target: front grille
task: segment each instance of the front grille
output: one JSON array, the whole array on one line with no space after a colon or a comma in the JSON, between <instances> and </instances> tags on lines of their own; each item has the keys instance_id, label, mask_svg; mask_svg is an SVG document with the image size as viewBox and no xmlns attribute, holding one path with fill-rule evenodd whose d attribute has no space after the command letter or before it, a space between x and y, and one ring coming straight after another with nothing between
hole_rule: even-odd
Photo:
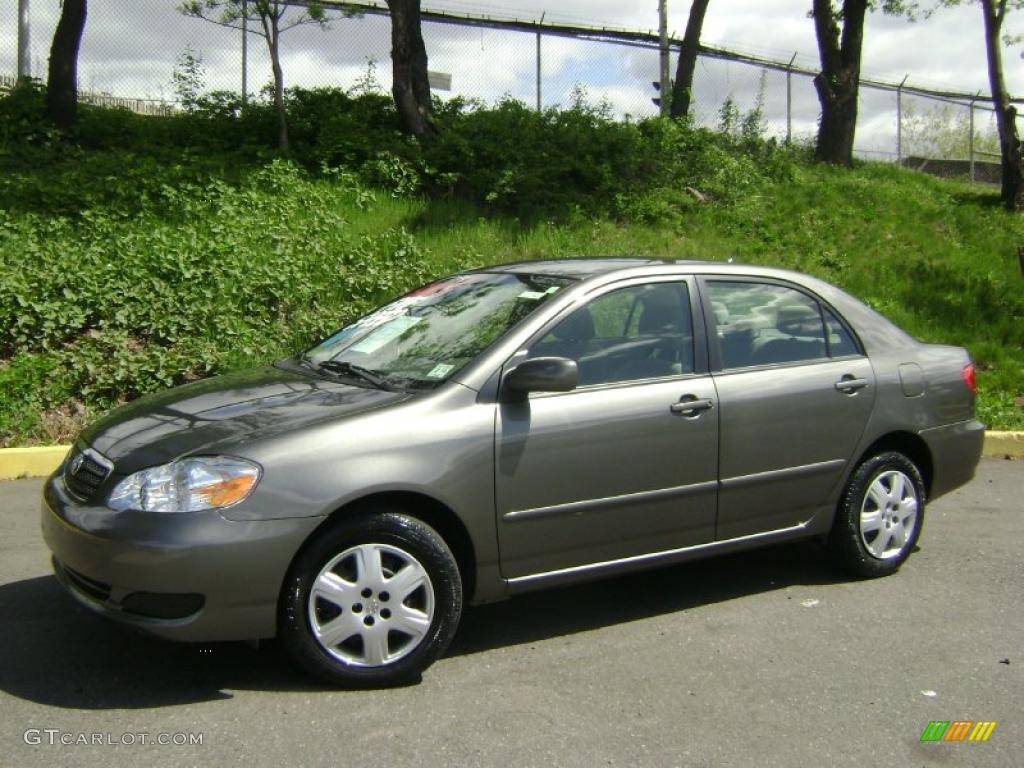
<instances>
[{"instance_id":1,"label":"front grille","mask_svg":"<svg viewBox=\"0 0 1024 768\"><path fill-rule=\"evenodd\" d=\"M71 494L83 501L87 501L91 499L112 470L112 464L104 457L92 449L79 450L75 447L66 464L63 477L65 486Z\"/></svg>"}]
</instances>

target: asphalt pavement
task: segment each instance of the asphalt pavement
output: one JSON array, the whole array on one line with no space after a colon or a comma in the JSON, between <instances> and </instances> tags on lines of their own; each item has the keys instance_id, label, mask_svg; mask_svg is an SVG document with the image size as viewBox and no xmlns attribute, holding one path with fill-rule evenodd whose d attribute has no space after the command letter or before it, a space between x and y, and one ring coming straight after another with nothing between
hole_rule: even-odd
<instances>
[{"instance_id":1,"label":"asphalt pavement","mask_svg":"<svg viewBox=\"0 0 1024 768\"><path fill-rule=\"evenodd\" d=\"M1024 751L1024 462L985 459L974 482L929 506L919 549L896 576L855 583L836 574L824 550L812 543L790 545L535 595L468 611L450 652L416 686L354 693L326 688L294 671L274 646L255 649L244 644L178 645L146 638L95 617L63 594L51 574L38 523L40 480L0 482L0 766L322 766L363 768L411 766L792 766L867 765L1016 766ZM929 721L995 721L988 742L921 742Z\"/></svg>"}]
</instances>

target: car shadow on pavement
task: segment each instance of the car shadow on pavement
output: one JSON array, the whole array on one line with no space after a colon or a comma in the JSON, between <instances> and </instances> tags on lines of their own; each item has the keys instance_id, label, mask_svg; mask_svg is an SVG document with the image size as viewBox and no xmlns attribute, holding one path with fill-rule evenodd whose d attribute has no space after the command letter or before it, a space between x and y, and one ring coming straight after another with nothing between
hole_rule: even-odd
<instances>
[{"instance_id":1,"label":"car shadow on pavement","mask_svg":"<svg viewBox=\"0 0 1024 768\"><path fill-rule=\"evenodd\" d=\"M505 602L478 607L465 612L458 632L449 651L448 656L476 653L500 647L528 643L676 612L797 585L820 585L841 583L847 580L831 562L825 548L816 543L804 541L678 565L658 568L581 585L516 596Z\"/></svg>"},{"instance_id":2,"label":"car shadow on pavement","mask_svg":"<svg viewBox=\"0 0 1024 768\"><path fill-rule=\"evenodd\" d=\"M159 640L95 615L69 597L53 576L45 576L0 586L0 626L4 627L0 658L0 689L10 695L52 706L83 709L148 708L233 698L229 689L292 690L319 690L323 688L298 673L276 651L264 652L244 643L183 644Z\"/></svg>"},{"instance_id":3,"label":"car shadow on pavement","mask_svg":"<svg viewBox=\"0 0 1024 768\"><path fill-rule=\"evenodd\" d=\"M329 689L295 670L274 643L258 648L244 643L179 644L152 638L94 615L67 596L54 577L46 575L0 586L0 624L5 630L0 648L0 689L9 695L51 706L82 709L152 708L233 698L231 690L321 691ZM798 543L706 561L658 569L587 584L516 597L503 603L467 609L448 656L459 656L556 637L675 612L796 585L829 584L840 580L821 547L808 543Z\"/></svg>"}]
</instances>

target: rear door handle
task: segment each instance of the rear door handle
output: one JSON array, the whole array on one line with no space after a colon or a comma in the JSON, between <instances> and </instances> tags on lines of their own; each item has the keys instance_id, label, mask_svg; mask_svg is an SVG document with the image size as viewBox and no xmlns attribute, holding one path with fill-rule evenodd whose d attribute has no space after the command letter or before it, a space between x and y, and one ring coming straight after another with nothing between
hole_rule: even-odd
<instances>
[{"instance_id":1,"label":"rear door handle","mask_svg":"<svg viewBox=\"0 0 1024 768\"><path fill-rule=\"evenodd\" d=\"M694 395L685 395L678 402L674 403L670 406L671 413L681 415L690 418L695 418L705 411L712 409L715 405L711 399L702 399L698 398Z\"/></svg>"},{"instance_id":2,"label":"rear door handle","mask_svg":"<svg viewBox=\"0 0 1024 768\"><path fill-rule=\"evenodd\" d=\"M834 384L835 389L846 394L854 394L855 392L868 386L869 384L868 380L863 378L856 378L848 374Z\"/></svg>"}]
</instances>

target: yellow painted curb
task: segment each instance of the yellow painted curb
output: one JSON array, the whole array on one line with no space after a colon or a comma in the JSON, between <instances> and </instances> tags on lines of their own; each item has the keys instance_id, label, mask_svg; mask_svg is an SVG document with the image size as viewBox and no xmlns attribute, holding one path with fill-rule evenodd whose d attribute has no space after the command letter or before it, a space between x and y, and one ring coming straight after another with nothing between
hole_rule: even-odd
<instances>
[{"instance_id":1,"label":"yellow painted curb","mask_svg":"<svg viewBox=\"0 0 1024 768\"><path fill-rule=\"evenodd\" d=\"M28 477L45 477L55 470L69 450L70 446L66 445L46 446L0 449L0 480L4 480Z\"/></svg>"},{"instance_id":2,"label":"yellow painted curb","mask_svg":"<svg viewBox=\"0 0 1024 768\"><path fill-rule=\"evenodd\" d=\"M986 432L983 451L985 456L996 456L1001 457L1010 456L1016 458L1024 458L1024 432Z\"/></svg>"},{"instance_id":3,"label":"yellow painted curb","mask_svg":"<svg viewBox=\"0 0 1024 768\"><path fill-rule=\"evenodd\" d=\"M69 450L70 446L66 445L0 449L0 480L34 477L45 477L55 470ZM986 432L983 452L984 456L1024 458L1024 432Z\"/></svg>"}]
</instances>

